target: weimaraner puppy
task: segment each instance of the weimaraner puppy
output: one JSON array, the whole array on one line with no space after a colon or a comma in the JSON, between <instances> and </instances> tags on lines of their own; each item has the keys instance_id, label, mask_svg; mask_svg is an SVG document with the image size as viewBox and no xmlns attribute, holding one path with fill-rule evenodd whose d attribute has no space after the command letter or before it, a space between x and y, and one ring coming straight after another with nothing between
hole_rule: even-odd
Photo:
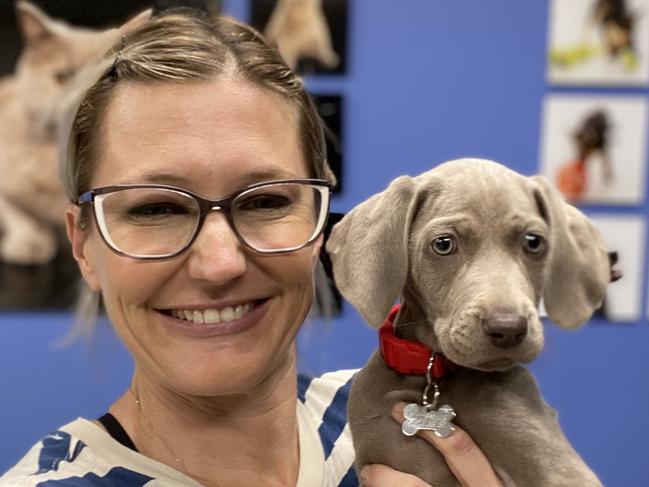
<instances>
[{"instance_id":1,"label":"weimaraner puppy","mask_svg":"<svg viewBox=\"0 0 649 487\"><path fill-rule=\"evenodd\" d=\"M349 421L356 452L356 468L375 462L418 476L435 487L459 485L440 455L428 442L413 433L426 426L440 436L452 434L450 419L467 430L488 458L505 485L522 487L601 486L600 481L573 449L560 429L555 411L545 403L530 372L518 364L533 361L543 346L543 330L538 311L541 299L550 318L561 327L574 328L584 323L602 302L611 273L607 251L600 235L582 213L562 200L542 177L524 177L491 160L463 159L447 162L417 177L398 177L383 191L356 207L334 228L326 247L332 260L335 281L343 295L373 327L381 327L397 298L402 303L393 324L382 327L389 339L382 352L377 350L353 381L348 407ZM403 427L391 418L390 409L396 401L415 402ZM419 370L402 368L408 354L417 356ZM441 407L436 406L435 388L437 384ZM393 351L398 358L386 364ZM421 368L421 350L427 351ZM403 343L411 350L404 355Z\"/></svg>"}]
</instances>

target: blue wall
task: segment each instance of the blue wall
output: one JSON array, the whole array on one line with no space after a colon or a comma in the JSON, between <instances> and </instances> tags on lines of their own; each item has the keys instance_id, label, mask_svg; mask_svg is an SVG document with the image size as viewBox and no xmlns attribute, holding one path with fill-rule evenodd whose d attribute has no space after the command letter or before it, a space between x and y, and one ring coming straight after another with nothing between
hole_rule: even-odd
<instances>
[{"instance_id":1,"label":"blue wall","mask_svg":"<svg viewBox=\"0 0 649 487\"><path fill-rule=\"evenodd\" d=\"M547 93L559 90L546 86L544 71L548 5L546 1L494 0L349 0L348 74L341 76L320 76L307 80L312 92L345 96L345 192L335 199L334 210L345 211L384 187L398 174L417 174L444 160L469 155L496 159L528 175L537 171L542 100ZM649 327L646 319L636 324L594 322L572 333L547 325L547 345L542 355L532 366L547 400L558 409L563 427L575 446L608 486L632 487L646 485L649 474L649 450L644 443L649 434ZM0 472L17 460L23 451L46 431L77 416L97 416L126 387L131 361L106 326L93 343L56 351L48 347L52 339L61 335L71 319L68 314L0 314L0 383L1 399L0 432L4 440L0 448ZM299 338L302 367L314 371L361 366L375 345L375 335L348 306L341 318L329 323L312 323ZM230 0L225 7L236 17L247 19L247 6L240 0ZM646 215L648 207L646 200L642 206L622 208L624 212ZM615 90L647 96L648 89Z\"/></svg>"}]
</instances>

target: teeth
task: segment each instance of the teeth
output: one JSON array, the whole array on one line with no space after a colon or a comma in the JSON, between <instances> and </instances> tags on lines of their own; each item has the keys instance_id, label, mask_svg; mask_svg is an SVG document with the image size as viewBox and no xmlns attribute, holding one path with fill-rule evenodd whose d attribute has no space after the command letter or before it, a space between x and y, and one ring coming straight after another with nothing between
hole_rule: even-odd
<instances>
[{"instance_id":1,"label":"teeth","mask_svg":"<svg viewBox=\"0 0 649 487\"><path fill-rule=\"evenodd\" d=\"M222 321L229 322L233 320L234 318L234 311L232 307L227 307L220 311L220 316Z\"/></svg>"},{"instance_id":2,"label":"teeth","mask_svg":"<svg viewBox=\"0 0 649 487\"><path fill-rule=\"evenodd\" d=\"M203 312L204 318L204 322L207 323L216 323L220 322L220 315L218 311L214 309L207 309Z\"/></svg>"},{"instance_id":3,"label":"teeth","mask_svg":"<svg viewBox=\"0 0 649 487\"><path fill-rule=\"evenodd\" d=\"M243 310L243 306L239 305L234 308L234 319L239 319L243 316L244 312Z\"/></svg>"},{"instance_id":4,"label":"teeth","mask_svg":"<svg viewBox=\"0 0 649 487\"><path fill-rule=\"evenodd\" d=\"M203 310L179 310L175 309L171 310L171 315L177 318L196 323L203 324L203 323L207 324L223 322L230 322L241 318L251 310L252 306L251 302L244 305L238 305L235 307L227 307L220 310L210 308Z\"/></svg>"}]
</instances>

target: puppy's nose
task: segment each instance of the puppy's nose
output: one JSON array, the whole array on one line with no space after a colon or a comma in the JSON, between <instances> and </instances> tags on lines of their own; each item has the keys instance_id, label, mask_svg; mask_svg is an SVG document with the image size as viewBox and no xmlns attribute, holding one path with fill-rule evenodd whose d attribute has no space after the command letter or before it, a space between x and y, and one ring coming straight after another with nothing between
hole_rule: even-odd
<instances>
[{"instance_id":1,"label":"puppy's nose","mask_svg":"<svg viewBox=\"0 0 649 487\"><path fill-rule=\"evenodd\" d=\"M526 335L528 324L526 318L517 314L498 314L482 320L482 326L485 333L490 339L493 345L500 348L505 348L517 346L523 341Z\"/></svg>"}]
</instances>

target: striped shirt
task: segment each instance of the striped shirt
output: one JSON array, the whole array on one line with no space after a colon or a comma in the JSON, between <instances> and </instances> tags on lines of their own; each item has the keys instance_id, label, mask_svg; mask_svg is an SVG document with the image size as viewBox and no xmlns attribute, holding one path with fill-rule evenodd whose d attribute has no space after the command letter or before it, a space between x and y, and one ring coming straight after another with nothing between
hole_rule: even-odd
<instances>
[{"instance_id":1,"label":"striped shirt","mask_svg":"<svg viewBox=\"0 0 649 487\"><path fill-rule=\"evenodd\" d=\"M33 447L20 462L0 478L0 487L145 487L200 486L197 482L171 467L153 460L122 445L96 424L83 418L79 418L47 436ZM297 412L300 442L300 463L297 487L356 487L358 483L353 467L354 454L346 414L346 404L354 369L329 373L315 379L302 375L298 375L298 391Z\"/></svg>"}]
</instances>

